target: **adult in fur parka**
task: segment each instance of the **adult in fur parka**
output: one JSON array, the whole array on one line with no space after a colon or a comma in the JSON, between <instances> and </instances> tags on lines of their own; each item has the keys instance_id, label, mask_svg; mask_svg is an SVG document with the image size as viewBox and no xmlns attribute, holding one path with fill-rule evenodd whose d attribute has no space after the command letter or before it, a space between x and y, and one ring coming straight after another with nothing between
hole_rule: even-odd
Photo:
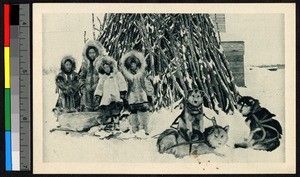
<instances>
[{"instance_id":1,"label":"adult in fur parka","mask_svg":"<svg viewBox=\"0 0 300 177\"><path fill-rule=\"evenodd\" d=\"M103 55L104 51L102 46L101 45L98 41L88 41L85 46L83 52L83 58L81 67L79 72L81 88L82 97L81 98L81 111L93 111L96 106L94 95L94 92L98 83L99 77L98 71L97 70L95 66L95 61L100 59Z\"/></svg>"},{"instance_id":2,"label":"adult in fur parka","mask_svg":"<svg viewBox=\"0 0 300 177\"><path fill-rule=\"evenodd\" d=\"M149 125L149 102L151 105L153 100L152 96L154 95L154 90L152 85L150 81L146 76L146 62L145 58L142 53L135 51L130 51L123 56L120 61L121 69L124 76L128 83L128 99L129 109L131 113L129 117L129 121L132 127L132 132L135 133L140 129L144 129L147 136L150 132Z\"/></svg>"},{"instance_id":3,"label":"adult in fur parka","mask_svg":"<svg viewBox=\"0 0 300 177\"><path fill-rule=\"evenodd\" d=\"M79 107L80 103L79 86L80 86L79 81L79 77L77 73L75 72L76 66L75 59L71 56L65 56L61 61L61 65L60 72L56 77L55 81L56 83L56 91L59 95L59 97L56 104L56 108L54 109L57 109L62 112L76 112Z\"/></svg>"},{"instance_id":4,"label":"adult in fur parka","mask_svg":"<svg viewBox=\"0 0 300 177\"><path fill-rule=\"evenodd\" d=\"M99 106L99 110L105 118L104 119L106 120L111 117L113 121L115 129L119 129L118 123L120 122L118 117L123 107L123 102L125 101L125 97L127 90L127 84L122 74L118 70L117 66L117 62L112 58L108 56L103 56L100 60L96 61L96 67L100 75L99 81L95 91L96 104Z\"/></svg>"}]
</instances>

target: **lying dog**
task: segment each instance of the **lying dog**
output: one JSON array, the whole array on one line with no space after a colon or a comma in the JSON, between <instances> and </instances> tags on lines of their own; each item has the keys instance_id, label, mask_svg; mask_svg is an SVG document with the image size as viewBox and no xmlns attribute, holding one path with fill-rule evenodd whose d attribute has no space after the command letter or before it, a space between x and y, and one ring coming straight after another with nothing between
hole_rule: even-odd
<instances>
[{"instance_id":1,"label":"lying dog","mask_svg":"<svg viewBox=\"0 0 300 177\"><path fill-rule=\"evenodd\" d=\"M272 117L277 116L271 113L265 108L261 107L258 100L248 96L244 96L239 99L237 108L244 117L247 117L244 122L250 127L250 132L249 136L245 141L241 143L235 144L235 148L252 148L256 150L272 151L277 148L280 144L280 140L282 133L282 128L279 122Z\"/></svg>"},{"instance_id":2,"label":"lying dog","mask_svg":"<svg viewBox=\"0 0 300 177\"><path fill-rule=\"evenodd\" d=\"M223 154L221 154L215 151L215 149L223 146L227 143L228 139L228 136L229 126L222 127L217 125L213 126L211 126L205 129L204 134L204 139L200 140L196 140L191 142L186 142L185 138L181 136L179 132L175 129L168 129L161 133L157 141L157 148L160 154L161 153L174 154L176 158L182 158L189 155L199 155L212 153L218 156L223 156Z\"/></svg>"},{"instance_id":3,"label":"lying dog","mask_svg":"<svg viewBox=\"0 0 300 177\"><path fill-rule=\"evenodd\" d=\"M177 117L171 126L172 127L176 129L178 129L178 131L181 135L186 141L203 139L204 126L203 115L203 100L202 95L200 90L191 90L193 91L189 91L188 95L184 102L184 109L181 114Z\"/></svg>"}]
</instances>

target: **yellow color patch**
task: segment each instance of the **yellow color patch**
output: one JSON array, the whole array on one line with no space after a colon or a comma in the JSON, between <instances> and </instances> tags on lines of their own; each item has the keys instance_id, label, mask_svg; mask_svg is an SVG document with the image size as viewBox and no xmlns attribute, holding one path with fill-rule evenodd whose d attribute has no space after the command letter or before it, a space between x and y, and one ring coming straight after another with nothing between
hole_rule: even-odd
<instances>
[{"instance_id":1,"label":"yellow color patch","mask_svg":"<svg viewBox=\"0 0 300 177\"><path fill-rule=\"evenodd\" d=\"M10 47L4 47L4 62L5 78L5 88L10 88L10 76L11 78L10 73Z\"/></svg>"}]
</instances>

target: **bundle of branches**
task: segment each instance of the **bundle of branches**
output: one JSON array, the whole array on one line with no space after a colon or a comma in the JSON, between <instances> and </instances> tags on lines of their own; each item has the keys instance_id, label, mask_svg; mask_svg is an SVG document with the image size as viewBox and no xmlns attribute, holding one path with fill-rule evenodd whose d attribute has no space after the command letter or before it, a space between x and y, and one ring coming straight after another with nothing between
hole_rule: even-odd
<instances>
[{"instance_id":1,"label":"bundle of branches","mask_svg":"<svg viewBox=\"0 0 300 177\"><path fill-rule=\"evenodd\" d=\"M133 49L143 52L147 60L149 74L153 76L153 80L155 88L156 108L167 107L171 106L177 101L186 96L189 90L194 89L198 89L203 90L205 106L214 110L218 113L219 107L223 111L227 113L234 110L234 106L236 102L236 96L237 92L232 74L230 70L222 48L215 33L213 24L208 14L106 14L103 34L98 39L103 45L111 56L118 60L128 51Z\"/></svg>"}]
</instances>

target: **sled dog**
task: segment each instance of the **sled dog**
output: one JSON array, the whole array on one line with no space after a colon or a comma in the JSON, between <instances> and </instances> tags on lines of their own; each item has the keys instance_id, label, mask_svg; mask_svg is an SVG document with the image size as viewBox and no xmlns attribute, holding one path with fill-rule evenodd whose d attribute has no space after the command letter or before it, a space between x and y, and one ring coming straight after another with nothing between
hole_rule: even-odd
<instances>
[{"instance_id":1,"label":"sled dog","mask_svg":"<svg viewBox=\"0 0 300 177\"><path fill-rule=\"evenodd\" d=\"M278 147L279 147L282 133L282 128L279 122L272 117L276 116L268 111L267 109L260 106L259 100L253 98L249 96L244 96L239 99L237 103L238 103L237 107L240 113L245 117L246 117L245 121L246 125L250 128L250 133L248 137L244 142L235 144L235 148L252 148L256 150L272 151Z\"/></svg>"},{"instance_id":2,"label":"sled dog","mask_svg":"<svg viewBox=\"0 0 300 177\"><path fill-rule=\"evenodd\" d=\"M171 126L172 127L178 129L178 131L186 141L189 141L193 139L199 139L203 138L204 127L203 114L203 100L202 95L200 90L191 90L193 91L189 91L187 97L184 102L184 109L181 114L177 117Z\"/></svg>"},{"instance_id":3,"label":"sled dog","mask_svg":"<svg viewBox=\"0 0 300 177\"><path fill-rule=\"evenodd\" d=\"M222 127L217 125L213 126L211 126L205 129L204 134L204 139L196 141L188 142L181 136L178 130L174 129L168 129L161 133L157 141L157 148L159 153L161 153L174 154L176 158L182 158L189 155L199 155L212 153L219 156L223 156L223 154L221 154L215 151L216 148L220 148L226 144L228 140L228 136L229 126Z\"/></svg>"}]
</instances>

